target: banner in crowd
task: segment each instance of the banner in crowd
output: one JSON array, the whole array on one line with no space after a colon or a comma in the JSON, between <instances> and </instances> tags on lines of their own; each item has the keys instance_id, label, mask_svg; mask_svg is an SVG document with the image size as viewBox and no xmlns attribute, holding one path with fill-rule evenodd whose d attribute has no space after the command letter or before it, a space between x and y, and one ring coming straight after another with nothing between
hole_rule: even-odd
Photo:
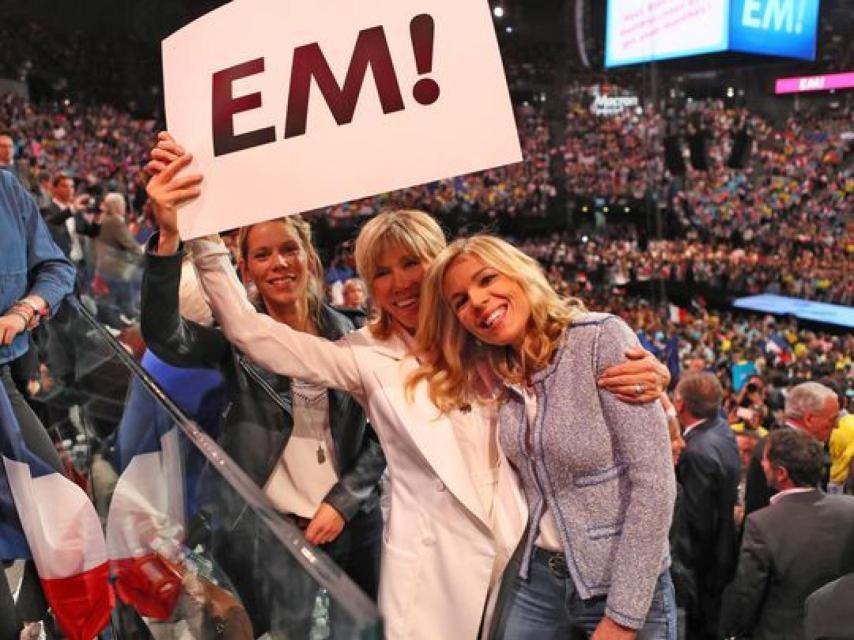
<instances>
[{"instance_id":1,"label":"banner in crowd","mask_svg":"<svg viewBox=\"0 0 854 640\"><path fill-rule=\"evenodd\" d=\"M7 393L0 386L0 535L0 560L33 559L47 600L63 632L72 640L90 640L108 624L114 603L114 596L109 584L106 545L99 518L92 503L82 489L60 474L27 448Z\"/></svg>"},{"instance_id":2,"label":"banner in crowd","mask_svg":"<svg viewBox=\"0 0 854 640\"><path fill-rule=\"evenodd\" d=\"M520 145L489 6L485 0L320 0L305 3L292 0L235 0L184 27L163 42L164 88L168 130L195 156L191 170L205 174L202 197L183 208L179 223L185 239L444 178L521 161Z\"/></svg>"}]
</instances>

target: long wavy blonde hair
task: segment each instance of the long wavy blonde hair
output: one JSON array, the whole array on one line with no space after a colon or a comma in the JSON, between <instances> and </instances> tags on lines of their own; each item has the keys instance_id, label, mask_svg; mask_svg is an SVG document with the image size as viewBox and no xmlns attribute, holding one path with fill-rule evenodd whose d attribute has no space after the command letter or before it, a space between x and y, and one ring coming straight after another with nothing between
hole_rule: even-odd
<instances>
[{"instance_id":1,"label":"long wavy blonde hair","mask_svg":"<svg viewBox=\"0 0 854 640\"><path fill-rule=\"evenodd\" d=\"M415 386L422 380L428 381L430 399L443 411L459 408L477 399L481 385L477 371L480 362L487 362L502 381L509 384L524 383L535 372L549 364L563 337L566 327L586 309L580 300L563 298L554 291L537 262L504 240L489 235L476 235L452 243L436 257L429 269L422 286L420 315L416 338L415 354L420 360L420 367L407 379L407 394L411 399ZM461 256L473 256L518 283L530 301L531 315L520 347L486 345L479 342L463 327L444 294L444 280L449 269Z\"/></svg>"},{"instance_id":2,"label":"long wavy blonde hair","mask_svg":"<svg viewBox=\"0 0 854 640\"><path fill-rule=\"evenodd\" d=\"M380 213L363 226L355 242L354 255L359 276L367 284L371 297L375 299L373 285L381 256L391 248L400 247L410 252L423 262L431 262L447 245L444 233L436 220L426 213L415 210L394 210ZM369 325L374 336L379 339L387 339L391 336L393 328L393 320L385 310L379 309L377 317Z\"/></svg>"},{"instance_id":3,"label":"long wavy blonde hair","mask_svg":"<svg viewBox=\"0 0 854 640\"><path fill-rule=\"evenodd\" d=\"M324 272L323 266L312 240L311 225L298 215L279 218L269 221L284 224L293 235L297 238L302 249L306 255L307 266L306 309L309 318L317 326L320 321L320 311L324 296L323 282ZM261 223L240 228L238 236L238 242L239 254L238 259L241 269L245 274L245 266L249 258L249 237L252 229ZM255 298L252 303L263 306L263 301Z\"/></svg>"}]
</instances>

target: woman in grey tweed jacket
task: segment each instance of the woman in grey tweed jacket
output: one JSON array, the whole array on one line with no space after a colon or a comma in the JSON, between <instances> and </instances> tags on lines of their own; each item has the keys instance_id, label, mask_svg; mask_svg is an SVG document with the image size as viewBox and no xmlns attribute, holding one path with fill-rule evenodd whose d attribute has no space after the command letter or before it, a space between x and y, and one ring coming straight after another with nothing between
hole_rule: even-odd
<instances>
[{"instance_id":1,"label":"woman in grey tweed jacket","mask_svg":"<svg viewBox=\"0 0 854 640\"><path fill-rule=\"evenodd\" d=\"M417 332L421 366L408 383L413 386L426 378L433 401L444 410L463 407L491 389L500 405L500 443L518 473L529 503L529 527L515 562L508 567L508 596L496 633L507 640L565 638L578 629L592 634L593 640L676 637L674 593L669 574L668 533L676 494L665 415L659 403L633 406L598 388L596 381L603 370L621 359L624 351L638 342L630 328L616 316L586 312L580 302L561 299L550 287L537 263L504 241L488 236L476 236L453 243L431 264L422 292L422 305L429 304Z\"/></svg>"}]
</instances>

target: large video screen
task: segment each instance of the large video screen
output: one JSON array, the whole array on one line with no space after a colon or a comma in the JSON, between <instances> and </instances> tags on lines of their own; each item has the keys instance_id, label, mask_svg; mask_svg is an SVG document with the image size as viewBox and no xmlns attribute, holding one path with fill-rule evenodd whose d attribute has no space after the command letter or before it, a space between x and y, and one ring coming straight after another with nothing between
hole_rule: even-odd
<instances>
[{"instance_id":1,"label":"large video screen","mask_svg":"<svg viewBox=\"0 0 854 640\"><path fill-rule=\"evenodd\" d=\"M805 59L814 59L819 6L819 0L608 0L605 67L612 67L710 53L733 51Z\"/></svg>"},{"instance_id":2,"label":"large video screen","mask_svg":"<svg viewBox=\"0 0 854 640\"><path fill-rule=\"evenodd\" d=\"M728 23L728 0L609 0L607 10L606 54L605 66L609 67L722 51L727 47Z\"/></svg>"},{"instance_id":3,"label":"large video screen","mask_svg":"<svg viewBox=\"0 0 854 640\"><path fill-rule=\"evenodd\" d=\"M819 10L819 0L731 0L730 15L729 50L809 60L815 59L816 36Z\"/></svg>"}]
</instances>

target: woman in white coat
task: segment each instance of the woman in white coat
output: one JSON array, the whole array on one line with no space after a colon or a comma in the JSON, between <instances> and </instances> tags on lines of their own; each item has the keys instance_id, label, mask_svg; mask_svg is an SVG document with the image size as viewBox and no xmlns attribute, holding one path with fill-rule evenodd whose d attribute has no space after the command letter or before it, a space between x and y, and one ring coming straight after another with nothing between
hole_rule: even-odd
<instances>
[{"instance_id":1,"label":"woman in white coat","mask_svg":"<svg viewBox=\"0 0 854 640\"><path fill-rule=\"evenodd\" d=\"M391 507L383 541L379 600L388 639L477 638L482 629L489 629L490 595L494 595L498 581L527 524L527 509L514 474L498 446L492 407L474 406L443 414L428 398L425 387L416 389L412 403L405 396L405 381L418 364L409 354L418 315L421 281L431 260L445 247L445 237L433 218L421 212L403 211L379 215L363 227L356 244L357 267L380 311L377 321L335 342L294 330L255 311L231 265L227 249L217 238L192 241L195 266L215 314L227 338L251 359L272 372L347 391L363 405L385 453L391 480ZM176 177L191 159L163 133L159 151L153 152L155 170L164 169L147 186L162 233L177 234L177 206L200 193L201 176ZM655 401L668 377L652 357L623 365L605 383L618 394L633 401ZM643 386L649 390L640 397L632 393Z\"/></svg>"}]
</instances>

